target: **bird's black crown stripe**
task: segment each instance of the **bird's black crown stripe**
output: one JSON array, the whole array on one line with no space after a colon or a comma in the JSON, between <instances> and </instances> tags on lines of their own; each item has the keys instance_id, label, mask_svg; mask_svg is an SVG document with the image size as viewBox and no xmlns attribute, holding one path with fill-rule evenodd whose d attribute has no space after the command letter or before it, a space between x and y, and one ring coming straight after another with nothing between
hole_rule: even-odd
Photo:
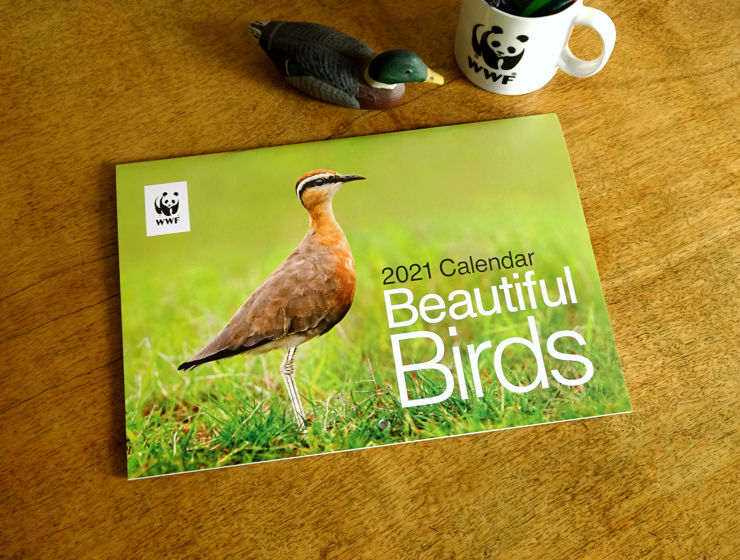
<instances>
[{"instance_id":1,"label":"bird's black crown stripe","mask_svg":"<svg viewBox=\"0 0 740 560\"><path fill-rule=\"evenodd\" d=\"M342 182L344 178L340 175L336 176L332 175L330 176L320 176L310 180L304 182L298 185L297 190L297 195L300 197L303 191L309 188L315 187L322 186L333 183Z\"/></svg>"},{"instance_id":2,"label":"bird's black crown stripe","mask_svg":"<svg viewBox=\"0 0 740 560\"><path fill-rule=\"evenodd\" d=\"M333 183L342 182L345 177L339 176L330 176L326 177L319 177L315 179L310 180L305 184L304 188L308 188L318 186L322 186L326 184Z\"/></svg>"}]
</instances>

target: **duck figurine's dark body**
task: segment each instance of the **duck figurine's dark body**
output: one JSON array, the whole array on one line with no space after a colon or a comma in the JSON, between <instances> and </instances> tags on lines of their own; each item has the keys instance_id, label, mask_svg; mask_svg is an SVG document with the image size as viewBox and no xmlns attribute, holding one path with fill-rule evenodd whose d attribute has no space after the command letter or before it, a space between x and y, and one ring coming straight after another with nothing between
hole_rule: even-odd
<instances>
[{"instance_id":1,"label":"duck figurine's dark body","mask_svg":"<svg viewBox=\"0 0 740 560\"><path fill-rule=\"evenodd\" d=\"M370 109L384 109L399 105L405 93L405 82L430 82L443 85L443 77L430 70L414 52L403 50L394 50L378 54L366 44L344 33L320 24L299 22L255 21L249 24L250 31L289 83L298 89L312 96L328 102L348 107Z\"/></svg>"}]
</instances>

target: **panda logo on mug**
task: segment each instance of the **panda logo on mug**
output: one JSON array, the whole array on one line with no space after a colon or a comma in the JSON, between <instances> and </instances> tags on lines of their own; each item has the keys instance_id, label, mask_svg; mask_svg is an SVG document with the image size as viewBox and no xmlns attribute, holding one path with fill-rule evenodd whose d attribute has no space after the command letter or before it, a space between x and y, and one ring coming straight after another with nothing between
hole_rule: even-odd
<instances>
[{"instance_id":1,"label":"panda logo on mug","mask_svg":"<svg viewBox=\"0 0 740 560\"><path fill-rule=\"evenodd\" d=\"M509 70L514 68L519 62L524 54L524 43L528 42L529 37L525 35L519 35L515 37L507 37L502 28L495 25L478 36L479 28L486 27L482 24L478 24L473 27L472 36L472 44L475 54L482 57L486 64L491 68L497 70Z\"/></svg>"}]
</instances>

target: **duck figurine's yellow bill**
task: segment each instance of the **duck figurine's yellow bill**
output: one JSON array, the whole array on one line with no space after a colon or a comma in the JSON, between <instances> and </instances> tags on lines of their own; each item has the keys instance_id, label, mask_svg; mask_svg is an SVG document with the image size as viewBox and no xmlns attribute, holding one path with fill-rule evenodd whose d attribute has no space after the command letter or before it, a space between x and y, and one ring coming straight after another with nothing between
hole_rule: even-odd
<instances>
[{"instance_id":1,"label":"duck figurine's yellow bill","mask_svg":"<svg viewBox=\"0 0 740 560\"><path fill-rule=\"evenodd\" d=\"M391 50L379 54L360 40L324 25L301 22L254 21L249 24L250 31L288 82L299 90L324 101L347 107L369 109L385 109L399 105L405 94L405 82L428 82L441 85L445 82L441 75L429 69L415 52L404 50Z\"/></svg>"}]
</instances>

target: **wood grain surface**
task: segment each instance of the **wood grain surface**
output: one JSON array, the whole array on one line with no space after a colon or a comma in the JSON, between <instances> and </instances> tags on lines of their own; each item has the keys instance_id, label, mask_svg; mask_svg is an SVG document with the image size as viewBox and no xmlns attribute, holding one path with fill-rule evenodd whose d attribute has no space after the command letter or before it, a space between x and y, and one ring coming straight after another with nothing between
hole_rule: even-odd
<instances>
[{"instance_id":1,"label":"wood grain surface","mask_svg":"<svg viewBox=\"0 0 740 560\"><path fill-rule=\"evenodd\" d=\"M7 558L287 558L343 559L732 558L740 549L738 464L740 193L738 182L739 4L731 2L591 0L589 4L610 14L619 32L613 57L600 74L582 81L560 73L543 90L521 97L494 96L472 86L456 67L452 51L459 2L448 0L417 2L320 2L60 1L2 2L0 13L0 356L0 556ZM119 163L250 148L551 112L559 114L569 148L634 409L633 414L131 482L126 479L114 168ZM311 100L285 84L246 30L253 18L322 21L359 37L378 49L409 48L448 79L443 88L410 84L404 105L385 112L344 109ZM599 52L592 33L578 29L572 43L577 55ZM496 155L477 146L481 153L495 170Z\"/></svg>"}]
</instances>

